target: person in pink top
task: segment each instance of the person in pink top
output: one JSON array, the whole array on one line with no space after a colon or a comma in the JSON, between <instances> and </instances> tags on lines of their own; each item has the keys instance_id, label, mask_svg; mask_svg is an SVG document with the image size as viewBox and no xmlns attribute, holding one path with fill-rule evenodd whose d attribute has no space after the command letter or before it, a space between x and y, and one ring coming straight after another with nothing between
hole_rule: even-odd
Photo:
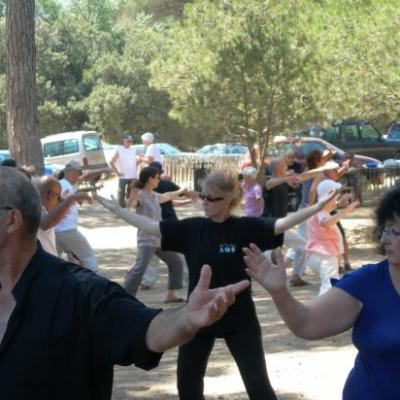
<instances>
[{"instance_id":1,"label":"person in pink top","mask_svg":"<svg viewBox=\"0 0 400 400\"><path fill-rule=\"evenodd\" d=\"M243 180L242 187L244 194L244 207L245 215L249 217L260 217L262 214L264 206L264 203L262 195L262 189L260 185L256 182L257 176L257 172L256 168L252 167L248 167L243 170Z\"/></svg>"},{"instance_id":2,"label":"person in pink top","mask_svg":"<svg viewBox=\"0 0 400 400\"><path fill-rule=\"evenodd\" d=\"M309 265L316 274L319 274L321 283L319 295L324 293L331 287L330 278L339 278L339 257L342 250L342 240L340 232L336 224L342 218L349 214L359 205L359 201L353 201L345 208L334 215L330 215L331 211L336 208L336 197L330 202L325 209L312 216L307 222L307 242L306 249ZM325 195L331 190L335 190L340 189L341 184L329 179L325 179L318 184L317 191L318 199Z\"/></svg>"}]
</instances>

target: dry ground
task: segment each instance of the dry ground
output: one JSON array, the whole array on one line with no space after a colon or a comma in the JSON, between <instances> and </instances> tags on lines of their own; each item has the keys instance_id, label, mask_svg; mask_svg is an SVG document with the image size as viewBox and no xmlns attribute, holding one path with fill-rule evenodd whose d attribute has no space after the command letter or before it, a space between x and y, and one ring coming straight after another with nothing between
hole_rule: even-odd
<instances>
[{"instance_id":1,"label":"dry ground","mask_svg":"<svg viewBox=\"0 0 400 400\"><path fill-rule=\"evenodd\" d=\"M344 381L353 363L355 351L352 346L349 332L323 340L311 342L300 339L291 334L281 320L268 294L259 287L254 286L254 297L263 331L263 339L269 376L280 400L308 399L327 400L340 399ZM89 206L81 209L81 228L95 249L98 257L101 274L118 282L122 282L126 270L135 258L136 229L128 226L97 205ZM177 400L175 385L176 361L176 349L165 354L158 368L149 372L143 371L134 367L116 367L113 400L144 399ZM205 381L206 398L210 400L238 400L247 399L238 371L223 341L218 340L211 356ZM357 267L369 261L380 260L369 237L373 223L370 217L371 207L367 203L344 221L350 244L352 265ZM166 285L166 268L153 290L138 292L138 298L151 307L164 307L163 301ZM304 278L311 284L292 290L298 300L308 301L317 295L318 289L317 279L309 270ZM181 218L188 215L202 214L198 204L179 210ZM103 190L106 195L115 190L115 182ZM185 296L183 289L179 294Z\"/></svg>"}]
</instances>

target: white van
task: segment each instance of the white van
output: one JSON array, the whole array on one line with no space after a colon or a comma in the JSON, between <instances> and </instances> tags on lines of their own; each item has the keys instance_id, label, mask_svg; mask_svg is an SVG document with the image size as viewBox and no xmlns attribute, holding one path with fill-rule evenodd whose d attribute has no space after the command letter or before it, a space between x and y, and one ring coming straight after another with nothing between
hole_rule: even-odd
<instances>
[{"instance_id":1,"label":"white van","mask_svg":"<svg viewBox=\"0 0 400 400\"><path fill-rule=\"evenodd\" d=\"M99 177L103 174L109 175L110 171L105 158L100 137L98 133L94 131L76 131L74 132L68 132L50 135L41 139L44 159L45 163L59 164L64 165L71 160L79 161L83 170L92 172Z\"/></svg>"}]
</instances>

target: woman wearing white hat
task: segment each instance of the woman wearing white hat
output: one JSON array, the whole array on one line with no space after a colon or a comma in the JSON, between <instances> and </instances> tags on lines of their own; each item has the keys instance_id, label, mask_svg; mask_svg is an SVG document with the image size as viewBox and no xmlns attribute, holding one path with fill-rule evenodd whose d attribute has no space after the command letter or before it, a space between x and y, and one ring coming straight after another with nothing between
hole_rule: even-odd
<instances>
[{"instance_id":1,"label":"woman wearing white hat","mask_svg":"<svg viewBox=\"0 0 400 400\"><path fill-rule=\"evenodd\" d=\"M345 208L333 215L329 213L336 208L336 199L334 198L328 203L326 208L313 216L307 221L307 241L306 250L308 258L308 263L314 272L320 276L321 284L319 294L325 293L331 286L330 278L339 278L339 258L341 251L342 241L340 231L336 224L342 218L349 214L359 205L359 201L354 201ZM331 190L337 190L341 188L341 184L329 179L325 179L318 184L317 191L318 199L324 196Z\"/></svg>"}]
</instances>

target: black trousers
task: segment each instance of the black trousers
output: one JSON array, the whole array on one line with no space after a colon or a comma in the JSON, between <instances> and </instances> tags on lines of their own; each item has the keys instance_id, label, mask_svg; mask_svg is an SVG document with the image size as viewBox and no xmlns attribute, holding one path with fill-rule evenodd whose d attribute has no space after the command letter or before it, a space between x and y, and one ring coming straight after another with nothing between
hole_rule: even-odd
<instances>
[{"instance_id":1,"label":"black trousers","mask_svg":"<svg viewBox=\"0 0 400 400\"><path fill-rule=\"evenodd\" d=\"M134 179L130 179L120 178L119 180L118 197L119 205L123 208L127 207L126 206L126 201L128 193L129 185L133 180Z\"/></svg>"},{"instance_id":2,"label":"black trousers","mask_svg":"<svg viewBox=\"0 0 400 400\"><path fill-rule=\"evenodd\" d=\"M253 322L237 328L218 337L223 337L238 367L248 394L250 400L277 400L268 378L262 342L261 330L257 320ZM206 331L199 333L189 342L180 347L178 357L177 379L178 391L180 400L203 400L204 381L203 381L207 366L208 359L213 347L216 335Z\"/></svg>"}]
</instances>

